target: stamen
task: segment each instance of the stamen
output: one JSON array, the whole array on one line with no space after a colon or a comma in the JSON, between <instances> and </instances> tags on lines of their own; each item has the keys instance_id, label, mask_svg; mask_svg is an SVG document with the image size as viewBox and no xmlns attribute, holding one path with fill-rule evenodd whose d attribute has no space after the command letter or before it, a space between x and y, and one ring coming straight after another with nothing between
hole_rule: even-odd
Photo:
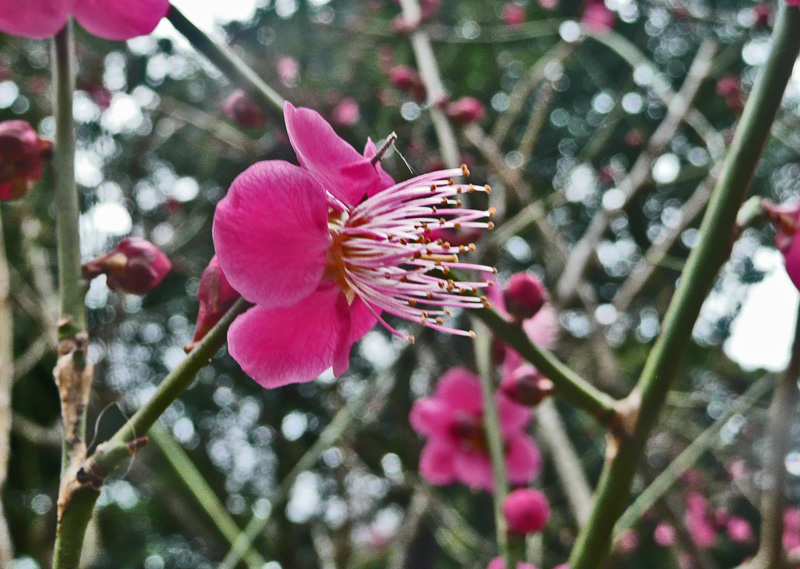
<instances>
[{"instance_id":1,"label":"stamen","mask_svg":"<svg viewBox=\"0 0 800 569\"><path fill-rule=\"evenodd\" d=\"M377 150L375 155L370 159L370 163L374 166L381 160L383 156L394 143L398 138L395 132L391 132L388 136Z\"/></svg>"}]
</instances>

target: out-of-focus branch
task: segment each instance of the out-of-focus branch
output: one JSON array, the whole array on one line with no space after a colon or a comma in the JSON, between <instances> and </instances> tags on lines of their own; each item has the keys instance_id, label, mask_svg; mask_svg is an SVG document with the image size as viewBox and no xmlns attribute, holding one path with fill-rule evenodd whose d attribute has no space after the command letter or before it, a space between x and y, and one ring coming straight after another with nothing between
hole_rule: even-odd
<instances>
[{"instance_id":1,"label":"out-of-focus branch","mask_svg":"<svg viewBox=\"0 0 800 569\"><path fill-rule=\"evenodd\" d=\"M612 209L601 209L594 216L584 234L572 250L563 273L556 287L555 292L561 303L568 303L577 292L583 277L590 267L596 250L596 246L609 226L615 214L623 209L637 197L650 179L653 161L661 154L672 139L693 105L700 88L710 70L713 56L716 51L716 42L707 39L701 46L691 66L679 93L672 99L668 107L666 116L649 140L646 148L639 156L626 177L618 186L624 197L619 207Z\"/></svg>"},{"instance_id":2,"label":"out-of-focus branch","mask_svg":"<svg viewBox=\"0 0 800 569\"><path fill-rule=\"evenodd\" d=\"M2 215L0 211L0 500L3 495L7 479L10 450L10 433L12 420L11 413L11 399L14 371L13 346L13 325L10 295L10 283L7 258L5 251L2 221ZM13 558L13 546L7 521L0 501L0 567L9 567Z\"/></svg>"},{"instance_id":3,"label":"out-of-focus branch","mask_svg":"<svg viewBox=\"0 0 800 569\"><path fill-rule=\"evenodd\" d=\"M409 505L406 509L404 520L397 532L388 556L387 569L405 569L407 565L408 552L417 534L421 522L431 507L431 498L427 491L423 488L418 488L413 494Z\"/></svg>"},{"instance_id":4,"label":"out-of-focus branch","mask_svg":"<svg viewBox=\"0 0 800 569\"><path fill-rule=\"evenodd\" d=\"M742 565L742 569L770 569L780 566L784 559L782 540L784 525L783 520L787 474L785 459L791 443L791 429L787 427L792 423L800 396L798 389L798 377L800 373L800 307L798 307L795 335L789 364L776 386L769 412L768 447L764 468L763 489L760 508L761 520L760 542L758 552L752 560Z\"/></svg>"},{"instance_id":5,"label":"out-of-focus branch","mask_svg":"<svg viewBox=\"0 0 800 569\"><path fill-rule=\"evenodd\" d=\"M410 41L427 95L427 102L442 155L442 160L447 168L457 168L460 163L460 154L452 125L441 107L448 95L443 86L437 62L428 36L425 31L419 29L421 17L421 11L418 0L400 0L401 7L403 16L408 26L413 30L410 35Z\"/></svg>"}]
</instances>

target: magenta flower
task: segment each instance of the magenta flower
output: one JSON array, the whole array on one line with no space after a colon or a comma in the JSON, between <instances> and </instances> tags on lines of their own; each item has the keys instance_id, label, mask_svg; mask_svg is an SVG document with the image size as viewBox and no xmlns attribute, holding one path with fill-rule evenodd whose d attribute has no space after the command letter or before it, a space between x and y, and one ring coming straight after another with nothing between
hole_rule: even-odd
<instances>
[{"instance_id":1,"label":"magenta flower","mask_svg":"<svg viewBox=\"0 0 800 569\"><path fill-rule=\"evenodd\" d=\"M612 29L615 22L615 16L605 5L603 0L590 0L585 8L582 19L582 24L589 32L597 34L602 34Z\"/></svg>"},{"instance_id":2,"label":"magenta flower","mask_svg":"<svg viewBox=\"0 0 800 569\"><path fill-rule=\"evenodd\" d=\"M788 552L800 547L800 508L793 507L785 510L783 516L784 528L782 538L782 543L784 550Z\"/></svg>"},{"instance_id":3,"label":"magenta flower","mask_svg":"<svg viewBox=\"0 0 800 569\"><path fill-rule=\"evenodd\" d=\"M509 2L503 6L501 17L508 27L516 29L522 26L526 19L525 9L521 6L513 2Z\"/></svg>"},{"instance_id":4,"label":"magenta flower","mask_svg":"<svg viewBox=\"0 0 800 569\"><path fill-rule=\"evenodd\" d=\"M491 492L495 488L483 423L483 403L479 378L464 368L455 368L450 370L440 379L432 396L420 399L414 403L410 415L410 424L415 431L428 439L422 451L420 459L420 473L430 484L443 485L460 482L472 488ZM504 444L507 475L511 483L520 485L529 483L539 472L541 460L538 448L525 430L532 416L528 409L513 402L498 391L496 399Z\"/></svg>"},{"instance_id":5,"label":"magenta flower","mask_svg":"<svg viewBox=\"0 0 800 569\"><path fill-rule=\"evenodd\" d=\"M695 545L701 549L707 549L714 546L718 537L718 533L711 518L707 499L701 494L697 492L690 492L686 499L686 511L684 519L686 526Z\"/></svg>"},{"instance_id":6,"label":"magenta flower","mask_svg":"<svg viewBox=\"0 0 800 569\"><path fill-rule=\"evenodd\" d=\"M657 525L654 532L654 542L661 547L670 547L674 545L677 539L677 533L675 529L671 524L663 522Z\"/></svg>"},{"instance_id":7,"label":"magenta flower","mask_svg":"<svg viewBox=\"0 0 800 569\"><path fill-rule=\"evenodd\" d=\"M510 492L503 501L502 506L504 518L507 522L509 531L521 534L526 534L541 531L546 525L550 517L550 506L544 494L537 490L529 488L519 488Z\"/></svg>"},{"instance_id":8,"label":"magenta flower","mask_svg":"<svg viewBox=\"0 0 800 569\"><path fill-rule=\"evenodd\" d=\"M793 283L800 289L800 239L795 239L800 226L800 202L783 205L776 205L766 200L763 203L764 214L777 226L777 233L774 241L777 248L783 255L786 269L789 276Z\"/></svg>"},{"instance_id":9,"label":"magenta flower","mask_svg":"<svg viewBox=\"0 0 800 569\"><path fill-rule=\"evenodd\" d=\"M192 341L183 348L188 354L195 346L216 324L240 297L239 293L233 289L219 265L217 257L214 256L202 274L197 294L199 308L195 331Z\"/></svg>"},{"instance_id":10,"label":"magenta flower","mask_svg":"<svg viewBox=\"0 0 800 569\"><path fill-rule=\"evenodd\" d=\"M267 388L311 380L331 366L337 376L348 368L350 347L378 321L396 335L413 342L413 338L396 330L381 317L382 311L448 333L473 336L474 332L454 329L444 323L452 309L481 307L489 301L471 294L487 286L487 282L454 282L431 272L465 269L492 272L490 267L460 263L457 253L466 251L426 236L433 227L493 227L485 219L491 212L463 208L459 196L462 192L487 191L485 187L455 184L453 178L464 174L459 168L430 173L396 185L375 160L376 149L370 140L363 156L335 134L332 128L317 112L285 105L288 135L302 165L298 167L282 161L267 161L254 164L237 178L215 212L213 235L219 263L233 288L256 306L238 318L229 331L229 352L250 376Z\"/></svg>"},{"instance_id":11,"label":"magenta flower","mask_svg":"<svg viewBox=\"0 0 800 569\"><path fill-rule=\"evenodd\" d=\"M335 123L342 126L353 126L360 120L360 109L356 100L350 97L346 97L341 100L334 108L332 112L332 118Z\"/></svg>"},{"instance_id":12,"label":"magenta flower","mask_svg":"<svg viewBox=\"0 0 800 569\"><path fill-rule=\"evenodd\" d=\"M502 557L495 557L491 561L487 567L487 569L505 569L506 566L505 561ZM523 561L518 561L516 569L536 569L538 568L528 563Z\"/></svg>"},{"instance_id":13,"label":"magenta flower","mask_svg":"<svg viewBox=\"0 0 800 569\"><path fill-rule=\"evenodd\" d=\"M727 524L727 532L729 537L733 542L741 544L747 544L752 543L755 539L755 535L752 526L749 521L741 517L735 516L730 518Z\"/></svg>"},{"instance_id":14,"label":"magenta flower","mask_svg":"<svg viewBox=\"0 0 800 569\"><path fill-rule=\"evenodd\" d=\"M101 38L112 40L125 40L150 33L167 13L170 5L168 0L103 0L0 0L0 31L24 37L41 39L53 36L64 27L70 17L74 17L87 31Z\"/></svg>"}]
</instances>

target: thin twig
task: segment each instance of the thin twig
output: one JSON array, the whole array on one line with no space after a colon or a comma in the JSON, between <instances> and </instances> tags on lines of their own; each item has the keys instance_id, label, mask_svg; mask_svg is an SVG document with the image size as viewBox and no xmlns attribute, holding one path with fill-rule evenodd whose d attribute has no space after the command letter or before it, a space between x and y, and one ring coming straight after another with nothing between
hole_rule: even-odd
<instances>
[{"instance_id":1,"label":"thin twig","mask_svg":"<svg viewBox=\"0 0 800 569\"><path fill-rule=\"evenodd\" d=\"M11 401L14 371L13 346L13 323L10 298L10 288L8 262L5 251L2 221L2 212L0 212L0 500L4 494L7 479L10 450L10 433L12 421L11 412ZM0 567L9 567L13 558L13 545L1 500L0 502Z\"/></svg>"}]
</instances>

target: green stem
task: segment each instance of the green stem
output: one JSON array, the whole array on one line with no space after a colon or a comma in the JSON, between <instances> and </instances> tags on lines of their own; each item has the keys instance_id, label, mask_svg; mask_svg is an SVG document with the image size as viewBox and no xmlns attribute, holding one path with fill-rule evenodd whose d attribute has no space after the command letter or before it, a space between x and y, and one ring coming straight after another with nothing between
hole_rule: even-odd
<instances>
[{"instance_id":1,"label":"green stem","mask_svg":"<svg viewBox=\"0 0 800 569\"><path fill-rule=\"evenodd\" d=\"M79 201L75 177L74 162L76 139L72 110L75 81L75 57L72 22L54 37L52 53L55 119L55 141L53 155L55 193L54 197L60 296L60 322L58 330L59 341L70 338L86 330L84 298L85 288L82 278L79 232Z\"/></svg>"},{"instance_id":2,"label":"green stem","mask_svg":"<svg viewBox=\"0 0 800 569\"><path fill-rule=\"evenodd\" d=\"M283 111L284 99L268 85L249 67L240 59L228 50L217 44L183 15L175 6L171 6L167 18L172 24L192 45L198 51L204 55L235 85L245 91L250 98L266 112L275 116L283 122Z\"/></svg>"},{"instance_id":3,"label":"green stem","mask_svg":"<svg viewBox=\"0 0 800 569\"><path fill-rule=\"evenodd\" d=\"M149 431L150 440L156 445L185 486L192 494L214 524L230 545L234 544L242 532L225 507L221 502L203 475L180 444L176 441L162 422L156 422ZM266 560L251 546L244 554L244 561L250 569L262 569L266 564Z\"/></svg>"},{"instance_id":4,"label":"green stem","mask_svg":"<svg viewBox=\"0 0 800 569\"><path fill-rule=\"evenodd\" d=\"M737 212L746 194L767 140L800 48L800 10L781 3L769 56L754 86L701 227L699 240L689 257L677 290L667 311L661 333L649 355L631 401L635 404L637 396L641 397L636 423L630 436L609 448L609 457L598 485L590 522L579 535L568 562L570 569L594 569L602 566L608 555L613 527L626 505L634 475L649 434L657 420L673 378L691 337L692 329L706 295L730 250L730 238Z\"/></svg>"},{"instance_id":5,"label":"green stem","mask_svg":"<svg viewBox=\"0 0 800 569\"><path fill-rule=\"evenodd\" d=\"M475 316L482 320L494 334L519 353L554 383L559 394L567 400L593 416L603 425L611 425L616 417L615 400L610 396L597 389L571 369L560 361L550 352L533 344L519 326L507 321L492 309L483 308L474 312Z\"/></svg>"}]
</instances>

